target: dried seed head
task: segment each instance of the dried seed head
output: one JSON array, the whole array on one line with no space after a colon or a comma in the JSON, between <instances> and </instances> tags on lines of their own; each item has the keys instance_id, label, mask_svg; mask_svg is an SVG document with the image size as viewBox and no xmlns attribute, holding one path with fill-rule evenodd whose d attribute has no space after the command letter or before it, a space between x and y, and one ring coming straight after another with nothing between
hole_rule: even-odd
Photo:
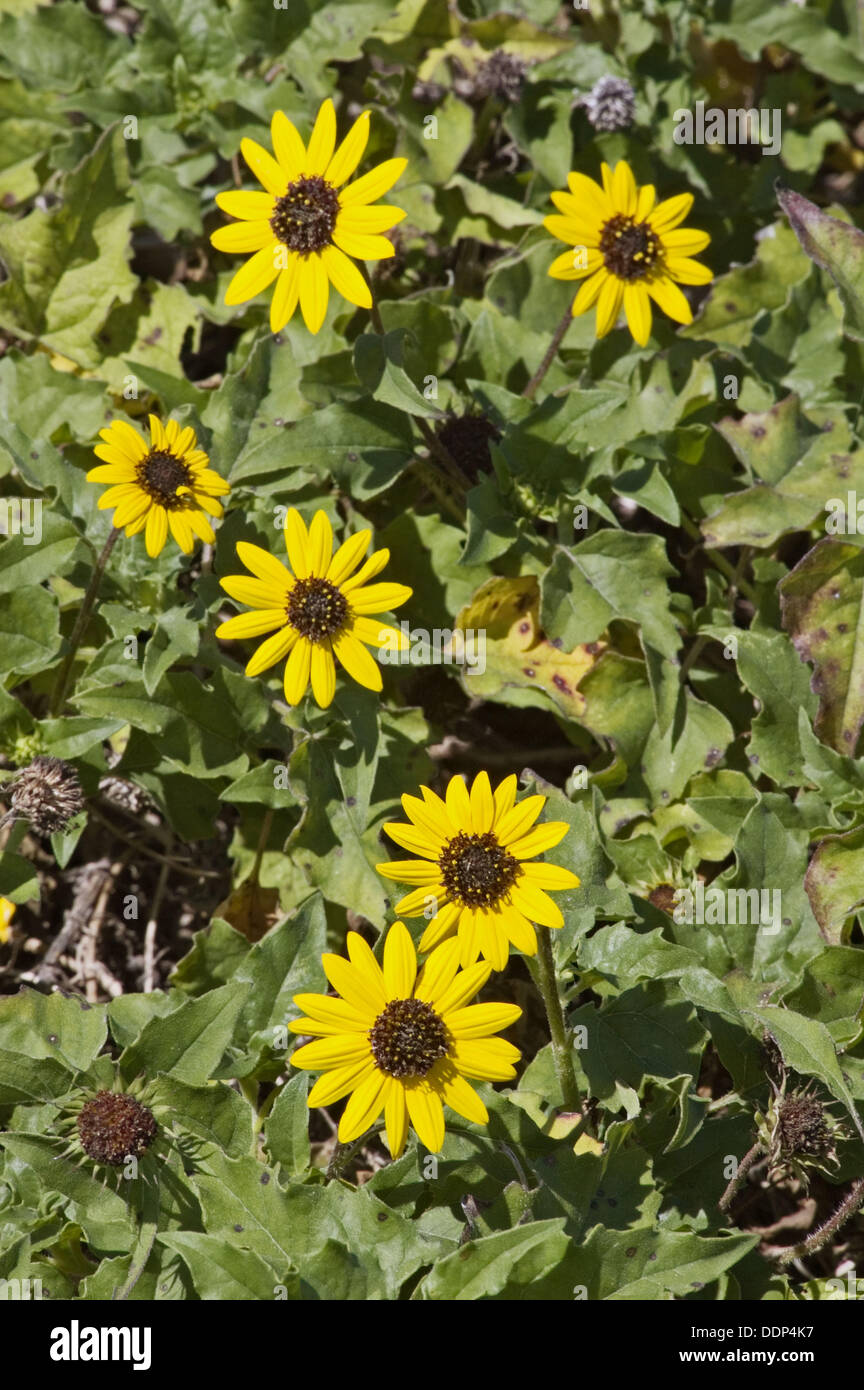
<instances>
[{"instance_id":1,"label":"dried seed head","mask_svg":"<svg viewBox=\"0 0 864 1390\"><path fill-rule=\"evenodd\" d=\"M781 1157L807 1156L816 1157L827 1155L832 1147L832 1133L823 1105L815 1096L799 1093L783 1098L778 1105L777 1116L777 1140Z\"/></svg>"},{"instance_id":2,"label":"dried seed head","mask_svg":"<svg viewBox=\"0 0 864 1390\"><path fill-rule=\"evenodd\" d=\"M64 830L68 824L84 807L84 800L77 773L72 766L55 757L39 756L20 773L10 788L12 810L16 818L26 818L38 834L45 835Z\"/></svg>"},{"instance_id":3,"label":"dried seed head","mask_svg":"<svg viewBox=\"0 0 864 1390\"><path fill-rule=\"evenodd\" d=\"M474 76L473 87L474 96L479 99L484 99L488 96L494 96L509 104L515 104L521 97L526 69L525 63L515 55L497 49L487 61L482 64Z\"/></svg>"},{"instance_id":4,"label":"dried seed head","mask_svg":"<svg viewBox=\"0 0 864 1390\"><path fill-rule=\"evenodd\" d=\"M466 413L462 415L448 415L436 430L437 438L466 475L473 481L482 473L492 472L490 442L500 440L501 434L496 425L483 414Z\"/></svg>"},{"instance_id":5,"label":"dried seed head","mask_svg":"<svg viewBox=\"0 0 864 1390\"><path fill-rule=\"evenodd\" d=\"M603 132L617 131L627 129L632 124L635 113L635 93L630 83L623 79L612 76L605 76L598 81L587 95L581 98L580 104L584 107L589 121L595 130Z\"/></svg>"},{"instance_id":6,"label":"dried seed head","mask_svg":"<svg viewBox=\"0 0 864 1390\"><path fill-rule=\"evenodd\" d=\"M87 1155L96 1162L116 1167L121 1166L128 1157L141 1157L156 1136L158 1127L152 1112L130 1095L104 1090L84 1104L78 1117L77 1128L81 1145Z\"/></svg>"}]
</instances>

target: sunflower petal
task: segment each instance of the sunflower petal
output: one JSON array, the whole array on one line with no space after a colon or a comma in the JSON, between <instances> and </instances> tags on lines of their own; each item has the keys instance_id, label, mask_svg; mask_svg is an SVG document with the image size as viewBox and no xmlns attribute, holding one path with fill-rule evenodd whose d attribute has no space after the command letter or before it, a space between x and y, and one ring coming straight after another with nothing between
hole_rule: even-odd
<instances>
[{"instance_id":1,"label":"sunflower petal","mask_svg":"<svg viewBox=\"0 0 864 1390\"><path fill-rule=\"evenodd\" d=\"M353 174L362 158L368 141L370 125L370 112L362 112L357 118L337 149L324 172L324 176L329 184L334 187L339 187Z\"/></svg>"},{"instance_id":2,"label":"sunflower petal","mask_svg":"<svg viewBox=\"0 0 864 1390\"><path fill-rule=\"evenodd\" d=\"M387 933L384 946L383 969L385 988L388 1001L410 998L414 987L417 970L416 952L410 934L402 922L398 921L392 924Z\"/></svg>"},{"instance_id":3,"label":"sunflower petal","mask_svg":"<svg viewBox=\"0 0 864 1390\"><path fill-rule=\"evenodd\" d=\"M250 138L243 138L241 142L241 153L249 168L268 193L278 198L286 192L288 181L286 173L272 156L259 144Z\"/></svg>"}]
</instances>

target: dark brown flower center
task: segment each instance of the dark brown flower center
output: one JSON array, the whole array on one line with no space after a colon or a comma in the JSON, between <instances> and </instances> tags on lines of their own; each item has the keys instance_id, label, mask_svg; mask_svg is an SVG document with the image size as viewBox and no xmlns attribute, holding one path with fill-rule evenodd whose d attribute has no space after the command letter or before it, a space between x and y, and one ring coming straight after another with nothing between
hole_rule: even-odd
<instances>
[{"instance_id":1,"label":"dark brown flower center","mask_svg":"<svg viewBox=\"0 0 864 1390\"><path fill-rule=\"evenodd\" d=\"M390 1001L376 1020L368 1035L373 1057L379 1069L390 1076L401 1078L426 1075L437 1060L448 1054L448 1035L444 1022L428 1003L417 999Z\"/></svg>"},{"instance_id":2,"label":"dark brown flower center","mask_svg":"<svg viewBox=\"0 0 864 1390\"><path fill-rule=\"evenodd\" d=\"M120 1167L128 1157L140 1157L150 1145L159 1128L151 1111L129 1095L103 1090L83 1105L78 1117L77 1126L80 1142L86 1154L96 1162Z\"/></svg>"},{"instance_id":3,"label":"dark brown flower center","mask_svg":"<svg viewBox=\"0 0 864 1390\"><path fill-rule=\"evenodd\" d=\"M660 239L647 222L636 223L632 217L622 214L617 214L604 225L600 238L600 249L607 269L618 278L627 281L642 279L655 267L662 254Z\"/></svg>"},{"instance_id":4,"label":"dark brown flower center","mask_svg":"<svg viewBox=\"0 0 864 1390\"><path fill-rule=\"evenodd\" d=\"M337 634L344 626L349 614L349 605L339 588L323 578L310 577L296 581L289 595L287 606L287 614L290 624L312 642L321 643Z\"/></svg>"},{"instance_id":5,"label":"dark brown flower center","mask_svg":"<svg viewBox=\"0 0 864 1390\"><path fill-rule=\"evenodd\" d=\"M192 475L189 467L169 451L153 449L138 465L138 482L154 501L169 510L178 510L187 505L187 495L177 496L177 490L181 487L191 487Z\"/></svg>"},{"instance_id":6,"label":"dark brown flower center","mask_svg":"<svg viewBox=\"0 0 864 1390\"><path fill-rule=\"evenodd\" d=\"M469 907L492 907L502 899L519 876L520 864L500 844L492 831L481 834L459 833L446 844L439 860L443 882L451 898Z\"/></svg>"},{"instance_id":7,"label":"dark brown flower center","mask_svg":"<svg viewBox=\"0 0 864 1390\"><path fill-rule=\"evenodd\" d=\"M339 208L339 201L337 191L322 176L305 176L290 184L285 193L277 200L270 224L275 236L291 250L303 254L319 251L330 244Z\"/></svg>"}]
</instances>

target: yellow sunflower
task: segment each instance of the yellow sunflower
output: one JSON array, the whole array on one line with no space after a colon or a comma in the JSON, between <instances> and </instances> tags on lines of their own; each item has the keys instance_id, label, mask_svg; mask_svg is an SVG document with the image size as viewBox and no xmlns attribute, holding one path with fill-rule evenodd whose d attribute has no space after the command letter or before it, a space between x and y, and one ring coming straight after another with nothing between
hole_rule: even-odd
<instances>
[{"instance_id":1,"label":"yellow sunflower","mask_svg":"<svg viewBox=\"0 0 864 1390\"><path fill-rule=\"evenodd\" d=\"M584 280L573 302L572 315L580 315L597 303L596 334L601 339L614 327L623 306L630 331L638 344L646 345L652 328L651 299L676 323L690 324L693 312L677 284L702 285L711 282L713 272L691 258L705 249L711 240L706 232L679 227L693 205L693 194L683 193L655 205L655 188L649 184L638 189L629 165L622 159L612 172L606 163L602 163L602 187L584 174L571 172L568 177L569 192L555 192L550 196L559 212L543 219L546 229L572 249L561 254L549 268L548 275L563 280Z\"/></svg>"},{"instance_id":2,"label":"yellow sunflower","mask_svg":"<svg viewBox=\"0 0 864 1390\"><path fill-rule=\"evenodd\" d=\"M125 527L127 538L144 530L147 555L157 557L165 545L169 529L183 553L192 553L195 536L211 544L216 539L208 517L220 518L224 513L219 498L230 492L229 484L210 468L208 455L196 446L196 435L190 427L181 428L174 419L163 425L155 415L149 414L150 441L149 445L128 421L117 419L99 433L104 443L95 446L94 453L105 462L87 473L87 481L113 484L98 500L99 509L115 508L113 526Z\"/></svg>"},{"instance_id":3,"label":"yellow sunflower","mask_svg":"<svg viewBox=\"0 0 864 1390\"><path fill-rule=\"evenodd\" d=\"M455 932L458 936L461 964L467 968L481 955L498 971L506 966L510 942L525 954L535 954L537 943L533 922L549 927L562 927L562 913L547 891L579 887L580 879L568 869L544 863L532 864L524 862L556 846L570 829L566 821L534 825L547 799L537 794L516 803L517 776L508 776L493 793L485 770L476 775L470 793L459 775L450 779L444 801L425 786L420 788L423 800L404 794L401 802L411 824L387 823L384 828L393 841L421 858L377 864L376 869L385 877L418 886L397 904L395 911L410 917L425 915L433 904L437 910L419 944L422 951L430 950Z\"/></svg>"},{"instance_id":4,"label":"yellow sunflower","mask_svg":"<svg viewBox=\"0 0 864 1390\"><path fill-rule=\"evenodd\" d=\"M378 666L364 644L393 652L404 650L408 644L402 631L369 615L395 609L410 597L413 589L398 583L367 583L388 564L389 549L377 550L357 569L371 541L371 531L365 529L349 537L333 554L333 532L325 512L317 511L308 530L296 508L287 512L284 530L290 570L278 559L256 545L239 541L236 554L254 577L229 576L219 581L230 597L259 611L234 616L218 626L216 637L235 639L271 634L246 665L246 674L254 677L287 657L284 675L284 694L288 705L298 705L310 682L315 700L323 709L330 705L335 692L335 657L358 684L377 692L383 688Z\"/></svg>"},{"instance_id":5,"label":"yellow sunflower","mask_svg":"<svg viewBox=\"0 0 864 1390\"><path fill-rule=\"evenodd\" d=\"M487 1109L465 1077L492 1082L513 1079L520 1052L505 1040L491 1036L515 1022L522 1013L517 1005L498 1003L468 1004L488 979L492 968L480 962L460 972L458 942L448 941L431 954L417 977L417 959L411 938L404 924L396 921L387 932L381 969L365 939L351 931L347 938L349 960L330 953L321 958L328 980L342 998L302 993L293 1000L308 1015L289 1023L293 1032L316 1037L293 1053L290 1061L299 1068L326 1072L315 1083L308 1097L309 1107L328 1106L351 1093L337 1131L340 1142L351 1142L376 1123L383 1110L390 1154L396 1159L404 1150L409 1121L427 1149L437 1153L444 1143L445 1127L442 1102L469 1121L484 1125L488 1120Z\"/></svg>"},{"instance_id":6,"label":"yellow sunflower","mask_svg":"<svg viewBox=\"0 0 864 1390\"><path fill-rule=\"evenodd\" d=\"M16 910L15 905L10 901L4 898L0 897L0 944L6 944L9 940L11 936L11 927L12 919Z\"/></svg>"},{"instance_id":7,"label":"yellow sunflower","mask_svg":"<svg viewBox=\"0 0 864 1390\"><path fill-rule=\"evenodd\" d=\"M330 283L349 303L369 309L373 299L364 277L349 257L371 262L394 256L394 246L383 234L402 220L406 212L392 205L368 206L390 189L408 164L404 158L390 158L345 187L361 160L369 137L369 112L361 113L340 145L336 149L336 115L331 99L321 105L307 148L292 122L279 110L270 121L274 157L252 139L241 140L241 151L247 164L266 191L231 191L215 196L220 210L242 220L219 229L211 235L211 243L220 251L254 253L231 280L224 302L232 306L248 301L276 282L270 309L270 329L277 334L290 319L298 302L308 330L317 334L326 315Z\"/></svg>"}]
</instances>

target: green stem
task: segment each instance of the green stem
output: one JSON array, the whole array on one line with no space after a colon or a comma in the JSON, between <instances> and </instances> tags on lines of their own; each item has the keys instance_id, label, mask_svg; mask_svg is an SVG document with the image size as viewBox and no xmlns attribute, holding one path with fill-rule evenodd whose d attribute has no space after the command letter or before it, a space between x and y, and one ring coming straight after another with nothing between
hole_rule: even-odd
<instances>
[{"instance_id":1,"label":"green stem","mask_svg":"<svg viewBox=\"0 0 864 1390\"><path fill-rule=\"evenodd\" d=\"M533 400L539 386L542 382L552 363L569 326L572 321L572 307L569 305L556 329L545 355L536 371L522 392L522 396L529 400Z\"/></svg>"},{"instance_id":2,"label":"green stem","mask_svg":"<svg viewBox=\"0 0 864 1390\"><path fill-rule=\"evenodd\" d=\"M69 642L69 649L59 670L49 711L51 717L57 716L63 708L69 687L72 668L76 654L91 614L109 556L120 534L120 529L113 527L96 562L90 582L76 620Z\"/></svg>"},{"instance_id":3,"label":"green stem","mask_svg":"<svg viewBox=\"0 0 864 1390\"><path fill-rule=\"evenodd\" d=\"M581 1107L581 1098L575 1072L560 995L558 991L550 930L539 924L536 929L538 940L537 962L540 993L543 999L549 1025L556 1075L568 1112L578 1112Z\"/></svg>"},{"instance_id":4,"label":"green stem","mask_svg":"<svg viewBox=\"0 0 864 1390\"><path fill-rule=\"evenodd\" d=\"M695 524L687 514L682 511L681 516L682 527L692 539L696 540L703 544L703 552L705 556L714 567L727 578L731 587L740 592L751 601L754 605L758 603L758 596L752 585L742 578L737 568L735 568L717 551L704 547L704 538L699 527Z\"/></svg>"}]
</instances>

